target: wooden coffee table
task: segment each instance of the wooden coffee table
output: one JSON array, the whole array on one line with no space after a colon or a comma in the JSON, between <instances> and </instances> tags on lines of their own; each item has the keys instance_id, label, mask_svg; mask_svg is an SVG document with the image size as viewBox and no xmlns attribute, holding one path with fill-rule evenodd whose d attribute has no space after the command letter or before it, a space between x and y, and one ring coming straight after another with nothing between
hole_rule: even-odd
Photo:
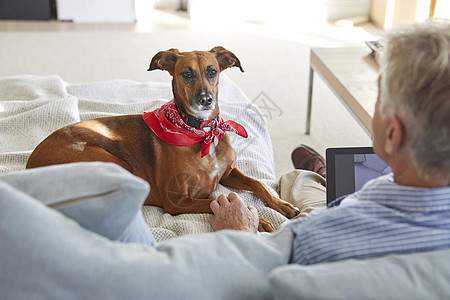
<instances>
[{"instance_id":1,"label":"wooden coffee table","mask_svg":"<svg viewBox=\"0 0 450 300\"><path fill-rule=\"evenodd\" d=\"M306 134L310 134L311 126L311 115L313 88L314 72L317 72L341 101L348 110L359 123L369 136L372 136L372 130L371 123L378 91L377 86L377 79L379 70L379 66L371 54L371 50L367 47L347 47L342 48L312 48L310 55L310 63L309 86L307 110Z\"/></svg>"}]
</instances>

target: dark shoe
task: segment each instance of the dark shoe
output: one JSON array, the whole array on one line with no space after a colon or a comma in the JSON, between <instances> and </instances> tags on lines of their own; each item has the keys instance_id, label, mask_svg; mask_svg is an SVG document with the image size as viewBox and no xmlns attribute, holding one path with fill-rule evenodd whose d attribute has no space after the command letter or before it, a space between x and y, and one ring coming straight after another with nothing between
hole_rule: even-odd
<instances>
[{"instance_id":1,"label":"dark shoe","mask_svg":"<svg viewBox=\"0 0 450 300\"><path fill-rule=\"evenodd\" d=\"M321 155L311 148L305 145L300 145L294 149L291 155L291 157L293 164L296 169L300 169L307 170L315 172L324 177L326 177L326 166L324 158Z\"/></svg>"}]
</instances>

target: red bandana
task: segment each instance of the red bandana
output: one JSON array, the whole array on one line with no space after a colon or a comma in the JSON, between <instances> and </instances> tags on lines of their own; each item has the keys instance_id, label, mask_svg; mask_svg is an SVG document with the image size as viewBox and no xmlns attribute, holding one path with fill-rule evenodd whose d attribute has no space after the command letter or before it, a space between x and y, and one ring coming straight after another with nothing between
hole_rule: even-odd
<instances>
[{"instance_id":1,"label":"red bandana","mask_svg":"<svg viewBox=\"0 0 450 300\"><path fill-rule=\"evenodd\" d=\"M219 142L224 136L226 131L231 131L243 137L247 138L248 136L244 127L237 123L230 120L225 122L219 115L212 121L211 130L207 131L189 126L184 122L180 116L173 100L171 100L157 109L151 112L144 112L142 115L145 122L156 135L167 143L178 146L189 146L203 142L201 150L201 157L203 157L209 153L211 144L215 137Z\"/></svg>"}]
</instances>

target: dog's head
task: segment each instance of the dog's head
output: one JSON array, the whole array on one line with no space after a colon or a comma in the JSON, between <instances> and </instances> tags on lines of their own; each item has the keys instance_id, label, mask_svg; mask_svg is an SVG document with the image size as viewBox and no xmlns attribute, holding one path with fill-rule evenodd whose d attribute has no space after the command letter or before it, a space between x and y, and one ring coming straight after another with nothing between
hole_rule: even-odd
<instances>
[{"instance_id":1,"label":"dog's head","mask_svg":"<svg viewBox=\"0 0 450 300\"><path fill-rule=\"evenodd\" d=\"M212 119L217 115L218 109L218 93L219 73L224 70L234 66L239 68L243 72L239 59L231 52L222 47L215 47L209 51L180 52L176 49L170 49L166 51L160 51L154 56L150 64L148 71L159 69L168 71L173 78L172 86L175 102L178 108L189 114L201 119Z\"/></svg>"}]
</instances>

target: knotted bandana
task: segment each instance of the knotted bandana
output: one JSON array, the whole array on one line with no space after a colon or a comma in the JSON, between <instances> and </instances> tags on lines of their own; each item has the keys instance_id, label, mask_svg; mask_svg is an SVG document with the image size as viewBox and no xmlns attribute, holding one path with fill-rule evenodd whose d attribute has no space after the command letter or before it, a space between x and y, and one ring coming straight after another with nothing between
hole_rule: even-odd
<instances>
[{"instance_id":1,"label":"knotted bandana","mask_svg":"<svg viewBox=\"0 0 450 300\"><path fill-rule=\"evenodd\" d=\"M157 109L151 112L144 112L142 115L145 122L156 135L167 143L178 146L189 146L203 142L201 150L201 158L209 154L211 144L215 138L219 141L225 136L225 131L231 131L247 139L248 135L244 127L233 121L224 121L218 113L216 118L211 120L211 130L207 131L202 129L197 129L186 124L180 116L173 99Z\"/></svg>"}]
</instances>

